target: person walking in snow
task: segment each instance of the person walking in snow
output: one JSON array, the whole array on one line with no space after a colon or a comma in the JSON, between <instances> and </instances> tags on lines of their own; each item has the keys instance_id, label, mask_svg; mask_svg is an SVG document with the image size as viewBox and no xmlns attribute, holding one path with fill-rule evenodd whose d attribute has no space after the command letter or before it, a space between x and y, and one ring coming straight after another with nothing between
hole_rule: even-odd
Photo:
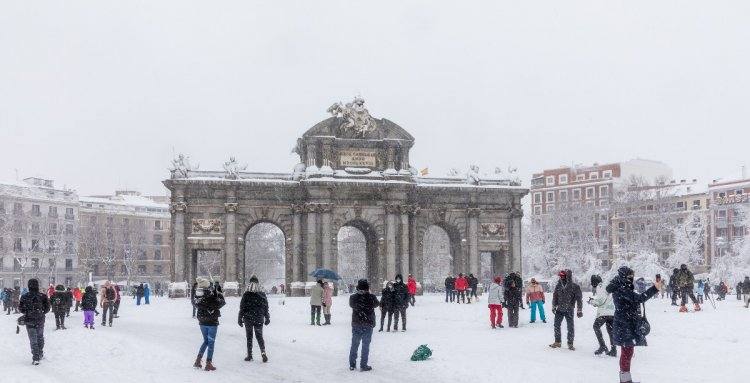
<instances>
[{"instance_id":1,"label":"person walking in snow","mask_svg":"<svg viewBox=\"0 0 750 383\"><path fill-rule=\"evenodd\" d=\"M411 306L415 306L415 297L417 293L417 283L413 275L409 274L407 280L407 287L409 295L409 299Z\"/></svg>"},{"instance_id":2,"label":"person walking in snow","mask_svg":"<svg viewBox=\"0 0 750 383\"><path fill-rule=\"evenodd\" d=\"M465 292L468 287L468 280L464 277L463 273L459 273L459 276L455 279L454 288L456 291L456 303L460 304L462 299L466 304L466 296Z\"/></svg>"},{"instance_id":3,"label":"person walking in snow","mask_svg":"<svg viewBox=\"0 0 750 383\"><path fill-rule=\"evenodd\" d=\"M544 290L541 285L539 285L535 278L531 278L531 282L526 291L526 302L530 309L530 323L535 323L536 319L536 313L538 309L540 318L544 324L546 321L545 313L544 309L545 297Z\"/></svg>"},{"instance_id":4,"label":"person walking in snow","mask_svg":"<svg viewBox=\"0 0 750 383\"><path fill-rule=\"evenodd\" d=\"M65 325L64 325L66 314L69 309L70 305L69 297L63 285L56 285L55 292L50 299L51 308L54 314L56 325L56 330L66 329Z\"/></svg>"},{"instance_id":5,"label":"person walking in snow","mask_svg":"<svg viewBox=\"0 0 750 383\"><path fill-rule=\"evenodd\" d=\"M150 300L151 290L148 283L144 284L143 294L145 306L150 304Z\"/></svg>"},{"instance_id":6,"label":"person walking in snow","mask_svg":"<svg viewBox=\"0 0 750 383\"><path fill-rule=\"evenodd\" d=\"M75 307L74 311L78 313L80 306L82 298L82 293L80 288L76 286L73 290L73 298L75 301Z\"/></svg>"},{"instance_id":7,"label":"person walking in snow","mask_svg":"<svg viewBox=\"0 0 750 383\"><path fill-rule=\"evenodd\" d=\"M678 278L679 270L678 268L674 268L673 273L670 277L668 284L669 288L671 292L670 296L672 301L671 306L678 306L677 301L678 293L680 293L680 289L677 283Z\"/></svg>"},{"instance_id":8,"label":"person walking in snow","mask_svg":"<svg viewBox=\"0 0 750 383\"><path fill-rule=\"evenodd\" d=\"M750 305L750 277L747 276L746 275L742 284L742 293L744 296L745 302L745 306L743 307L748 308Z\"/></svg>"},{"instance_id":9,"label":"person walking in snow","mask_svg":"<svg viewBox=\"0 0 750 383\"><path fill-rule=\"evenodd\" d=\"M514 271L505 278L504 293L504 305L508 312L508 323L510 328L518 328L519 312L519 307L521 306L523 298L522 292L521 279Z\"/></svg>"},{"instance_id":10,"label":"person walking in snow","mask_svg":"<svg viewBox=\"0 0 750 383\"><path fill-rule=\"evenodd\" d=\"M592 288L596 289L596 293L593 298L589 298L588 303L597 308L596 318L593 325L593 328L599 344L599 349L595 351L594 355L600 355L605 353L610 356L617 357L617 350L613 338L613 326L615 306L611 296L604 288L599 288L602 282L602 278L597 275L592 275L591 280ZM608 349L604 340L601 328L604 324L610 340L611 349Z\"/></svg>"},{"instance_id":11,"label":"person walking in snow","mask_svg":"<svg viewBox=\"0 0 750 383\"><path fill-rule=\"evenodd\" d=\"M225 299L221 292L207 279L198 277L196 281L197 282L196 299L197 317L203 338L203 342L200 347L196 360L194 364L194 368L202 368L202 359L205 352L207 352L206 359L205 371L212 371L216 370L212 363L215 341L221 314L220 310L225 304Z\"/></svg>"},{"instance_id":12,"label":"person walking in snow","mask_svg":"<svg viewBox=\"0 0 750 383\"><path fill-rule=\"evenodd\" d=\"M19 286L15 286L13 290L12 291L11 299L11 303L14 313L19 313L19 311L20 297L28 291L26 291L22 294Z\"/></svg>"},{"instance_id":13,"label":"person walking in snow","mask_svg":"<svg viewBox=\"0 0 750 383\"><path fill-rule=\"evenodd\" d=\"M18 309L24 317L32 355L32 365L38 365L40 360L43 359L45 342L44 335L44 327L46 315L50 310L50 306L48 298L45 294L40 292L38 279L33 278L28 281L28 292L20 297Z\"/></svg>"},{"instance_id":14,"label":"person walking in snow","mask_svg":"<svg viewBox=\"0 0 750 383\"><path fill-rule=\"evenodd\" d=\"M469 290L468 295L468 302L471 303L472 297L477 301L478 301L478 297L477 292L479 282L477 278L471 273L470 273L467 279L468 286Z\"/></svg>"},{"instance_id":15,"label":"person walking in snow","mask_svg":"<svg viewBox=\"0 0 750 383\"><path fill-rule=\"evenodd\" d=\"M320 326L321 309L323 304L323 281L319 278L310 291L311 320L311 325L316 325Z\"/></svg>"},{"instance_id":16,"label":"person walking in snow","mask_svg":"<svg viewBox=\"0 0 750 383\"><path fill-rule=\"evenodd\" d=\"M54 296L55 290L55 286L51 283L50 282L48 289L47 288L47 293L48 299L52 297L53 294Z\"/></svg>"},{"instance_id":17,"label":"person walking in snow","mask_svg":"<svg viewBox=\"0 0 750 383\"><path fill-rule=\"evenodd\" d=\"M409 303L409 297L408 290L405 284L404 285L402 274L397 274L393 285L394 297L393 303L394 321L394 331L396 331L399 323L399 316L402 321L402 331L406 332L406 325L407 319L406 314Z\"/></svg>"},{"instance_id":18,"label":"person walking in snow","mask_svg":"<svg viewBox=\"0 0 750 383\"><path fill-rule=\"evenodd\" d=\"M6 312L6 315L10 315L12 307L12 294L13 294L11 289L7 288L3 289L2 297L3 307L4 312ZM741 291L741 288L738 290Z\"/></svg>"},{"instance_id":19,"label":"person walking in snow","mask_svg":"<svg viewBox=\"0 0 750 383\"><path fill-rule=\"evenodd\" d=\"M352 339L349 356L349 366L351 371L355 371L357 364L357 353L361 342L360 370L364 372L372 370L372 368L369 364L369 349L373 331L375 324L375 315L374 310L379 304L377 297L369 292L369 282L365 279L360 279L357 284L357 292L350 296L349 305L352 309Z\"/></svg>"},{"instance_id":20,"label":"person walking in snow","mask_svg":"<svg viewBox=\"0 0 750 383\"><path fill-rule=\"evenodd\" d=\"M91 286L87 286L82 297L81 302L81 308L83 312L84 316L84 327L93 330L94 326L95 311L97 306L97 296L94 290Z\"/></svg>"},{"instance_id":21,"label":"person walking in snow","mask_svg":"<svg viewBox=\"0 0 750 383\"><path fill-rule=\"evenodd\" d=\"M445 291L445 302L447 303L451 303L454 301L455 293L455 278L451 275L449 274L446 278L444 283Z\"/></svg>"},{"instance_id":22,"label":"person walking in snow","mask_svg":"<svg viewBox=\"0 0 750 383\"><path fill-rule=\"evenodd\" d=\"M700 312L701 308L693 292L695 280L692 273L685 264L682 264L676 275L677 281L676 283L681 295L681 303L679 311L682 312L688 312L686 305L689 296L694 305L694 310Z\"/></svg>"},{"instance_id":23,"label":"person walking in snow","mask_svg":"<svg viewBox=\"0 0 750 383\"><path fill-rule=\"evenodd\" d=\"M387 315L388 323L387 321L386 331L390 333L394 306L394 297L393 284L391 281L387 281L385 289L384 287L381 292L380 309L381 313L380 322L380 327L379 332L382 332L383 330L384 321Z\"/></svg>"},{"instance_id":24,"label":"person walking in snow","mask_svg":"<svg viewBox=\"0 0 750 383\"><path fill-rule=\"evenodd\" d=\"M695 294L698 304L703 304L704 300L704 296L705 286L703 281L702 280L698 280L698 282L694 284L694 288L693 293Z\"/></svg>"},{"instance_id":25,"label":"person walking in snow","mask_svg":"<svg viewBox=\"0 0 750 383\"><path fill-rule=\"evenodd\" d=\"M249 281L246 291L243 295L241 301L238 316L238 323L240 327L245 327L246 333L247 357L243 360L248 361L253 361L252 352L253 332L257 341L260 350L263 363L268 361L265 349L265 345L263 335L263 325L270 325L270 320L269 307L266 295L263 291L256 276L252 276Z\"/></svg>"},{"instance_id":26,"label":"person walking in snow","mask_svg":"<svg viewBox=\"0 0 750 383\"><path fill-rule=\"evenodd\" d=\"M140 306L142 300L144 295L144 287L143 283L141 283L135 288L136 306Z\"/></svg>"},{"instance_id":27,"label":"person walking in snow","mask_svg":"<svg viewBox=\"0 0 750 383\"><path fill-rule=\"evenodd\" d=\"M66 297L68 305L66 309L66 317L69 317L70 315L71 310L73 306L73 300L74 302L72 291L70 287L67 287L66 289L65 287Z\"/></svg>"},{"instance_id":28,"label":"person walking in snow","mask_svg":"<svg viewBox=\"0 0 750 383\"><path fill-rule=\"evenodd\" d=\"M735 292L736 294L737 300L742 300L742 281L738 282L735 288Z\"/></svg>"},{"instance_id":29,"label":"person walking in snow","mask_svg":"<svg viewBox=\"0 0 750 383\"><path fill-rule=\"evenodd\" d=\"M621 346L620 365L620 383L633 383L630 371L635 346L647 346L646 337L640 332L638 327L642 313L640 309L641 305L658 293L657 286L652 286L643 293L639 294L635 292L633 283L634 271L626 266L618 268L618 275L606 286L606 292L611 293L615 308L613 326L613 338L616 345Z\"/></svg>"},{"instance_id":30,"label":"person walking in snow","mask_svg":"<svg viewBox=\"0 0 750 383\"><path fill-rule=\"evenodd\" d=\"M119 285L115 284L113 284L113 288L115 292L115 300L114 304L113 315L112 313L113 318L119 318L119 309L121 302L121 293Z\"/></svg>"},{"instance_id":31,"label":"person walking in snow","mask_svg":"<svg viewBox=\"0 0 750 383\"><path fill-rule=\"evenodd\" d=\"M323 283L323 295L322 306L323 314L325 321L322 325L331 325L331 315L332 301L333 289L331 283Z\"/></svg>"},{"instance_id":32,"label":"person walking in snow","mask_svg":"<svg viewBox=\"0 0 750 383\"><path fill-rule=\"evenodd\" d=\"M116 297L116 292L110 281L106 281L100 293L99 301L103 310L102 315L102 320L101 324L104 328L108 323L109 327L112 327Z\"/></svg>"},{"instance_id":33,"label":"person walking in snow","mask_svg":"<svg viewBox=\"0 0 750 383\"><path fill-rule=\"evenodd\" d=\"M567 269L559 272L559 280L555 288L553 295L552 310L555 316L554 323L554 335L555 339L554 343L549 346L552 348L561 348L561 325L564 318L566 320L568 349L575 350L574 343L574 310L579 318L583 316L582 307L582 293L579 285L573 282L572 270Z\"/></svg>"},{"instance_id":34,"label":"person walking in snow","mask_svg":"<svg viewBox=\"0 0 750 383\"><path fill-rule=\"evenodd\" d=\"M502 278L499 276L495 276L493 283L490 284L488 291L488 306L490 313L490 323L492 329L499 328L503 328L502 322L503 316L503 308L502 303L504 300L504 295L502 283Z\"/></svg>"}]
</instances>

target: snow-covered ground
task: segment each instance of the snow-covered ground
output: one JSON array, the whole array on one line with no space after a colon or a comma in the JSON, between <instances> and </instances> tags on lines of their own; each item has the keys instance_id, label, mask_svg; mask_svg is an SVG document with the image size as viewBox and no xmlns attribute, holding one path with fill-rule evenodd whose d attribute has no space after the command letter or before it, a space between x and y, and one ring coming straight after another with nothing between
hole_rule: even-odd
<instances>
[{"instance_id":1,"label":"snow-covered ground","mask_svg":"<svg viewBox=\"0 0 750 383\"><path fill-rule=\"evenodd\" d=\"M154 299L151 305L137 307L132 300L124 299L119 318L113 327L87 330L82 327L82 313L71 313L67 331L54 331L54 319L51 314L47 319L45 359L40 366L32 366L25 330L15 336L15 315L0 317L3 350L0 366L1 382L191 382L205 381L236 382L518 382L618 382L617 358L592 356L597 344L591 327L595 310L587 305L584 318L576 322L576 351L550 349L547 345L553 341L551 315L548 311L548 323L529 324L529 310L521 310L521 328L491 330L488 323L486 301L468 305L445 304L439 296L418 297L417 306L408 310L408 331L404 333L375 333L371 347L370 361L375 370L367 373L349 371L347 359L350 342L350 312L347 296L334 299L333 326L309 326L309 302L304 298L271 297L271 324L264 329L270 363L245 362L245 330L237 325L238 298L229 298L219 328L214 361L218 369L214 373L191 368L201 340L197 323L191 317L189 300ZM634 379L644 382L746 382L750 375L748 352L750 340L750 311L732 296L713 309L708 302L703 312L680 314L665 300L652 301L647 307L652 329L648 347L637 348L633 364ZM427 344L433 351L433 357L427 362L410 362L409 357L420 344Z\"/></svg>"}]
</instances>

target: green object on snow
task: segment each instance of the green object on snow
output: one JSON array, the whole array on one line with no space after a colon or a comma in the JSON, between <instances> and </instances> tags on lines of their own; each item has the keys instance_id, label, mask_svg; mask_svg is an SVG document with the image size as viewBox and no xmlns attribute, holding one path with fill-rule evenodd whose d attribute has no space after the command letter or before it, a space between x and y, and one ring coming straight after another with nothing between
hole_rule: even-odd
<instances>
[{"instance_id":1,"label":"green object on snow","mask_svg":"<svg viewBox=\"0 0 750 383\"><path fill-rule=\"evenodd\" d=\"M428 359L432 354L432 353L431 349L426 346L428 345L420 345L414 352L412 356L411 357L411 361L424 361Z\"/></svg>"}]
</instances>

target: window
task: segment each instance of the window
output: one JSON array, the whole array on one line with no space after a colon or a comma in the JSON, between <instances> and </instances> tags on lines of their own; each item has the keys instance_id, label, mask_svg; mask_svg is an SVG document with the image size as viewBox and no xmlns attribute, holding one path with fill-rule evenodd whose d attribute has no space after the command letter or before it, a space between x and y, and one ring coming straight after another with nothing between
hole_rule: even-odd
<instances>
[{"instance_id":1,"label":"window","mask_svg":"<svg viewBox=\"0 0 750 383\"><path fill-rule=\"evenodd\" d=\"M21 238L16 238L14 241L14 252L21 252L23 251L23 247L22 243L23 243Z\"/></svg>"},{"instance_id":2,"label":"window","mask_svg":"<svg viewBox=\"0 0 750 383\"><path fill-rule=\"evenodd\" d=\"M717 213L717 218L720 219L726 219L727 215L727 210L718 210Z\"/></svg>"},{"instance_id":3,"label":"window","mask_svg":"<svg viewBox=\"0 0 750 383\"><path fill-rule=\"evenodd\" d=\"M48 211L48 216L52 218L57 218L57 207L55 206L49 206Z\"/></svg>"},{"instance_id":4,"label":"window","mask_svg":"<svg viewBox=\"0 0 750 383\"><path fill-rule=\"evenodd\" d=\"M566 174L562 174L558 176L558 178L559 184L563 185L568 183L568 175Z\"/></svg>"},{"instance_id":5,"label":"window","mask_svg":"<svg viewBox=\"0 0 750 383\"><path fill-rule=\"evenodd\" d=\"M106 223L108 226L112 226L114 221L113 217L107 217L106 222Z\"/></svg>"},{"instance_id":6,"label":"window","mask_svg":"<svg viewBox=\"0 0 750 383\"><path fill-rule=\"evenodd\" d=\"M604 207L604 206L608 206L609 202L608 200L602 199L603 200L599 200L599 206Z\"/></svg>"},{"instance_id":7,"label":"window","mask_svg":"<svg viewBox=\"0 0 750 383\"><path fill-rule=\"evenodd\" d=\"M31 267L35 269L38 269L40 265L39 259L37 258L32 258L31 261Z\"/></svg>"},{"instance_id":8,"label":"window","mask_svg":"<svg viewBox=\"0 0 750 383\"><path fill-rule=\"evenodd\" d=\"M32 251L37 252L41 251L39 244L39 240L37 239L32 239L31 244L31 249Z\"/></svg>"},{"instance_id":9,"label":"window","mask_svg":"<svg viewBox=\"0 0 750 383\"><path fill-rule=\"evenodd\" d=\"M145 250L143 249L138 249L137 254L137 259L140 260L145 260L147 259L147 255Z\"/></svg>"},{"instance_id":10,"label":"window","mask_svg":"<svg viewBox=\"0 0 750 383\"><path fill-rule=\"evenodd\" d=\"M619 222L618 225L618 231L621 232L625 232L626 228L626 224L623 222Z\"/></svg>"},{"instance_id":11,"label":"window","mask_svg":"<svg viewBox=\"0 0 750 383\"><path fill-rule=\"evenodd\" d=\"M31 212L32 216L36 217L40 217L41 216L40 205L36 204L34 204L33 203Z\"/></svg>"},{"instance_id":12,"label":"window","mask_svg":"<svg viewBox=\"0 0 750 383\"><path fill-rule=\"evenodd\" d=\"M5 246L4 237L0 237L0 250L4 250L5 248Z\"/></svg>"},{"instance_id":13,"label":"window","mask_svg":"<svg viewBox=\"0 0 750 383\"><path fill-rule=\"evenodd\" d=\"M138 265L138 273L141 275L143 275L147 274L147 270L146 265Z\"/></svg>"},{"instance_id":14,"label":"window","mask_svg":"<svg viewBox=\"0 0 750 383\"><path fill-rule=\"evenodd\" d=\"M123 275L127 275L128 273L127 266L124 264L122 264L120 268L120 273Z\"/></svg>"},{"instance_id":15,"label":"window","mask_svg":"<svg viewBox=\"0 0 750 383\"><path fill-rule=\"evenodd\" d=\"M727 229L725 228L716 228L716 237L719 237L723 238L727 236Z\"/></svg>"},{"instance_id":16,"label":"window","mask_svg":"<svg viewBox=\"0 0 750 383\"><path fill-rule=\"evenodd\" d=\"M553 204L549 204L551 205L547 205L547 211L548 213L551 212L555 211L555 205Z\"/></svg>"},{"instance_id":17,"label":"window","mask_svg":"<svg viewBox=\"0 0 750 383\"><path fill-rule=\"evenodd\" d=\"M122 225L125 227L129 226L129 219L127 218L123 218L122 221Z\"/></svg>"},{"instance_id":18,"label":"window","mask_svg":"<svg viewBox=\"0 0 750 383\"><path fill-rule=\"evenodd\" d=\"M566 190L560 190L559 193L559 201L563 202L567 202L568 200L568 191Z\"/></svg>"},{"instance_id":19,"label":"window","mask_svg":"<svg viewBox=\"0 0 750 383\"><path fill-rule=\"evenodd\" d=\"M156 249L154 252L154 260L161 260L162 258L161 250L160 249Z\"/></svg>"},{"instance_id":20,"label":"window","mask_svg":"<svg viewBox=\"0 0 750 383\"><path fill-rule=\"evenodd\" d=\"M65 219L74 219L74 209L72 208L66 208Z\"/></svg>"},{"instance_id":21,"label":"window","mask_svg":"<svg viewBox=\"0 0 750 383\"><path fill-rule=\"evenodd\" d=\"M693 210L697 210L701 208L701 201L699 200L693 200L692 207Z\"/></svg>"},{"instance_id":22,"label":"window","mask_svg":"<svg viewBox=\"0 0 750 383\"><path fill-rule=\"evenodd\" d=\"M743 237L745 234L745 227L743 226L734 226L732 232L732 236L735 237Z\"/></svg>"},{"instance_id":23,"label":"window","mask_svg":"<svg viewBox=\"0 0 750 383\"><path fill-rule=\"evenodd\" d=\"M584 181L585 179L585 174L580 174L576 175L576 181Z\"/></svg>"},{"instance_id":24,"label":"window","mask_svg":"<svg viewBox=\"0 0 750 383\"><path fill-rule=\"evenodd\" d=\"M56 259L52 258L48 260L49 268L52 270L56 269Z\"/></svg>"},{"instance_id":25,"label":"window","mask_svg":"<svg viewBox=\"0 0 750 383\"><path fill-rule=\"evenodd\" d=\"M599 178L599 176L598 172L590 172L589 175L589 179L591 180L595 180Z\"/></svg>"},{"instance_id":26,"label":"window","mask_svg":"<svg viewBox=\"0 0 750 383\"><path fill-rule=\"evenodd\" d=\"M679 210L685 210L686 208L686 203L683 201L678 201L676 204L676 208Z\"/></svg>"},{"instance_id":27,"label":"window","mask_svg":"<svg viewBox=\"0 0 750 383\"><path fill-rule=\"evenodd\" d=\"M741 195L743 194L743 190L741 189L739 189L735 191L736 196L737 195Z\"/></svg>"},{"instance_id":28,"label":"window","mask_svg":"<svg viewBox=\"0 0 750 383\"><path fill-rule=\"evenodd\" d=\"M0 201L0 214L4 214L6 213L5 209L5 205L4 202Z\"/></svg>"},{"instance_id":29,"label":"window","mask_svg":"<svg viewBox=\"0 0 750 383\"><path fill-rule=\"evenodd\" d=\"M155 222L154 220L154 229L157 230L162 230L162 222L160 220L156 220Z\"/></svg>"},{"instance_id":30,"label":"window","mask_svg":"<svg viewBox=\"0 0 750 383\"><path fill-rule=\"evenodd\" d=\"M59 234L58 233L58 227L57 223L50 223L49 228L49 233L53 235Z\"/></svg>"},{"instance_id":31,"label":"window","mask_svg":"<svg viewBox=\"0 0 750 383\"><path fill-rule=\"evenodd\" d=\"M547 176L546 179L546 185L549 186L553 186L555 183L555 177L553 176Z\"/></svg>"},{"instance_id":32,"label":"window","mask_svg":"<svg viewBox=\"0 0 750 383\"><path fill-rule=\"evenodd\" d=\"M608 179L612 178L612 171L610 170L606 170L602 172L602 178Z\"/></svg>"},{"instance_id":33,"label":"window","mask_svg":"<svg viewBox=\"0 0 750 383\"><path fill-rule=\"evenodd\" d=\"M599 198L605 198L609 196L609 186L607 185L603 185L599 187Z\"/></svg>"},{"instance_id":34,"label":"window","mask_svg":"<svg viewBox=\"0 0 750 383\"><path fill-rule=\"evenodd\" d=\"M536 206L534 206L534 215L541 215L542 211L542 207L538 205Z\"/></svg>"},{"instance_id":35,"label":"window","mask_svg":"<svg viewBox=\"0 0 750 383\"><path fill-rule=\"evenodd\" d=\"M581 199L581 190L576 188L572 190L572 199L573 201L577 201Z\"/></svg>"},{"instance_id":36,"label":"window","mask_svg":"<svg viewBox=\"0 0 750 383\"><path fill-rule=\"evenodd\" d=\"M154 236L154 245L162 245L162 235L157 235L159 234L155 235Z\"/></svg>"},{"instance_id":37,"label":"window","mask_svg":"<svg viewBox=\"0 0 750 383\"><path fill-rule=\"evenodd\" d=\"M73 224L66 224L65 229L65 234L73 234L74 230L73 229Z\"/></svg>"},{"instance_id":38,"label":"window","mask_svg":"<svg viewBox=\"0 0 750 383\"><path fill-rule=\"evenodd\" d=\"M74 254L75 252L74 246L72 241L66 241L65 246L65 250L66 254Z\"/></svg>"},{"instance_id":39,"label":"window","mask_svg":"<svg viewBox=\"0 0 750 383\"><path fill-rule=\"evenodd\" d=\"M533 196L533 203L538 204L542 203L542 194L539 192L535 192ZM155 221L158 222L160 221Z\"/></svg>"},{"instance_id":40,"label":"window","mask_svg":"<svg viewBox=\"0 0 750 383\"><path fill-rule=\"evenodd\" d=\"M57 250L57 245L55 241L53 240L49 240L48 243L48 250L49 252L53 252Z\"/></svg>"},{"instance_id":41,"label":"window","mask_svg":"<svg viewBox=\"0 0 750 383\"><path fill-rule=\"evenodd\" d=\"M92 273L95 275L99 275L99 266L100 265L97 264L93 265L92 269Z\"/></svg>"},{"instance_id":42,"label":"window","mask_svg":"<svg viewBox=\"0 0 750 383\"><path fill-rule=\"evenodd\" d=\"M154 268L154 274L157 275L161 275L163 272L163 266L161 265L155 265Z\"/></svg>"},{"instance_id":43,"label":"window","mask_svg":"<svg viewBox=\"0 0 750 383\"><path fill-rule=\"evenodd\" d=\"M13 213L17 215L21 215L23 212L23 207L22 203L15 202L13 206Z\"/></svg>"},{"instance_id":44,"label":"window","mask_svg":"<svg viewBox=\"0 0 750 383\"><path fill-rule=\"evenodd\" d=\"M548 191L546 194L546 203L555 202L555 195L553 191Z\"/></svg>"},{"instance_id":45,"label":"window","mask_svg":"<svg viewBox=\"0 0 750 383\"><path fill-rule=\"evenodd\" d=\"M40 225L37 223L32 223L31 228L31 233L34 234L39 234L40 232Z\"/></svg>"},{"instance_id":46,"label":"window","mask_svg":"<svg viewBox=\"0 0 750 383\"><path fill-rule=\"evenodd\" d=\"M586 190L586 199L591 199L595 198L595 191L594 187L587 187Z\"/></svg>"},{"instance_id":47,"label":"window","mask_svg":"<svg viewBox=\"0 0 750 383\"><path fill-rule=\"evenodd\" d=\"M677 218L676 222L679 226L680 225L684 223L684 218Z\"/></svg>"}]
</instances>

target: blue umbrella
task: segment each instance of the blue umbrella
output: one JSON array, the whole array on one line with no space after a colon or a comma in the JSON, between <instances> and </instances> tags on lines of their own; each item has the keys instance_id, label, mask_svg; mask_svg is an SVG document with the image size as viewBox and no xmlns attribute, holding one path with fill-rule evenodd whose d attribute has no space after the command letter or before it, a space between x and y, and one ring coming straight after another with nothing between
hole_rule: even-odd
<instances>
[{"instance_id":1,"label":"blue umbrella","mask_svg":"<svg viewBox=\"0 0 750 383\"><path fill-rule=\"evenodd\" d=\"M339 280L341 279L339 275L334 271L329 269L319 268L314 271L309 275L311 276L318 279Z\"/></svg>"}]
</instances>

